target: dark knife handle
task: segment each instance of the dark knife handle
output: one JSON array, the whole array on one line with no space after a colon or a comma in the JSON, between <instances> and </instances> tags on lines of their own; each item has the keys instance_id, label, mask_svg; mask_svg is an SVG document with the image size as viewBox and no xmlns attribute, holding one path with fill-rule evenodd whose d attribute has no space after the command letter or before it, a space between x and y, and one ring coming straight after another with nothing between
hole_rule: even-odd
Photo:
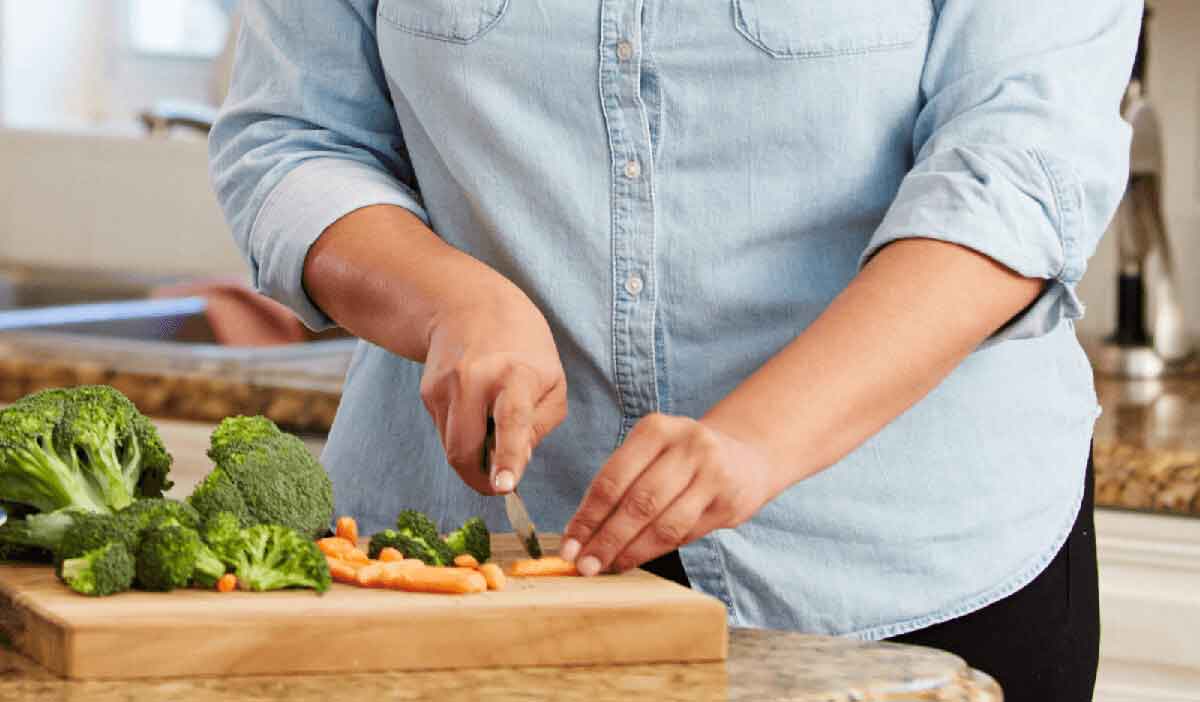
<instances>
[{"instance_id":1,"label":"dark knife handle","mask_svg":"<svg viewBox=\"0 0 1200 702\"><path fill-rule=\"evenodd\" d=\"M494 418L489 414L486 420L486 427L485 436L482 449L481 464L481 472L486 475L490 476L491 472L492 454L493 456L496 441L495 436L495 425Z\"/></svg>"}]
</instances>

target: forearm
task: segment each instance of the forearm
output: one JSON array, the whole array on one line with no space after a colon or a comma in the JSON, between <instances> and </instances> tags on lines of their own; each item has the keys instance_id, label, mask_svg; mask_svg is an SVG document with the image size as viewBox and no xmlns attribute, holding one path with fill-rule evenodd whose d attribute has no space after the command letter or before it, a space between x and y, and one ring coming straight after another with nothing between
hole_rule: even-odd
<instances>
[{"instance_id":1,"label":"forearm","mask_svg":"<svg viewBox=\"0 0 1200 702\"><path fill-rule=\"evenodd\" d=\"M303 279L306 292L325 314L351 333L411 360L425 361L431 329L439 316L467 305L476 304L495 295L496 285L511 287L507 280L487 265L445 243L417 217L401 207L382 205L357 209L328 227L309 251L305 261Z\"/></svg>"},{"instance_id":2,"label":"forearm","mask_svg":"<svg viewBox=\"0 0 1200 702\"><path fill-rule=\"evenodd\" d=\"M907 239L883 248L827 310L804 332L706 414L703 422L761 446L779 471L776 488L780 490L827 467L843 457L935 388L972 350L1032 302L1042 289L1043 281L1026 278L967 248L928 239Z\"/></svg>"}]
</instances>

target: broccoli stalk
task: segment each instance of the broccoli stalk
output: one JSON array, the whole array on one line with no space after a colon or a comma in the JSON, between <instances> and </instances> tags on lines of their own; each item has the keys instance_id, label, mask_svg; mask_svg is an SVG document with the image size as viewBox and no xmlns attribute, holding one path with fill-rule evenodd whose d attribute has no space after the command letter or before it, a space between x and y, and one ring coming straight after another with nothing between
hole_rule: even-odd
<instances>
[{"instance_id":1,"label":"broccoli stalk","mask_svg":"<svg viewBox=\"0 0 1200 702\"><path fill-rule=\"evenodd\" d=\"M130 589L135 573L135 563L127 548L122 543L110 542L63 562L60 575L63 580L70 588L79 593L92 596L106 596Z\"/></svg>"},{"instance_id":2,"label":"broccoli stalk","mask_svg":"<svg viewBox=\"0 0 1200 702\"><path fill-rule=\"evenodd\" d=\"M474 557L480 564L489 560L491 553L491 542L490 533L484 521L479 517L473 517L466 520L460 528L450 533L444 540L456 555L468 554Z\"/></svg>"},{"instance_id":3,"label":"broccoli stalk","mask_svg":"<svg viewBox=\"0 0 1200 702\"><path fill-rule=\"evenodd\" d=\"M288 588L308 588L323 592L329 589L331 582L331 575L324 556L314 543L300 536L290 529L275 525L257 525L241 531L242 547L239 553L234 554L237 562L236 573L240 586L253 591L274 590Z\"/></svg>"},{"instance_id":4,"label":"broccoli stalk","mask_svg":"<svg viewBox=\"0 0 1200 702\"><path fill-rule=\"evenodd\" d=\"M11 519L0 527L0 554L10 558L14 555L25 555L32 556L37 553L58 551L63 538L78 516L91 513L69 508L47 513L33 513L18 519Z\"/></svg>"}]
</instances>

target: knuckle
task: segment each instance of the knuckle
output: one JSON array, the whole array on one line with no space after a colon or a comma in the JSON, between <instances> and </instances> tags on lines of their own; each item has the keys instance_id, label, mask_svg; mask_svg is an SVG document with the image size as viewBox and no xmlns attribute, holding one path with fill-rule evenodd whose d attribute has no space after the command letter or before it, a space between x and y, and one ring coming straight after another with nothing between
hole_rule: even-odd
<instances>
[{"instance_id":1,"label":"knuckle","mask_svg":"<svg viewBox=\"0 0 1200 702\"><path fill-rule=\"evenodd\" d=\"M614 530L610 529L604 529L596 534L591 541L593 553L610 554L617 552L623 544L622 540Z\"/></svg>"},{"instance_id":2,"label":"knuckle","mask_svg":"<svg viewBox=\"0 0 1200 702\"><path fill-rule=\"evenodd\" d=\"M587 539L594 533L599 525L599 521L588 514L579 514L573 520L568 530L569 533L582 539Z\"/></svg>"},{"instance_id":3,"label":"knuckle","mask_svg":"<svg viewBox=\"0 0 1200 702\"><path fill-rule=\"evenodd\" d=\"M681 544L686 536L686 530L679 522L673 521L660 521L654 525L653 531L654 537L658 542L665 545L674 546Z\"/></svg>"},{"instance_id":4,"label":"knuckle","mask_svg":"<svg viewBox=\"0 0 1200 702\"><path fill-rule=\"evenodd\" d=\"M649 519L658 513L658 500L655 494L648 490L637 490L626 498L623 505L626 512L632 517L638 520L644 521Z\"/></svg>"},{"instance_id":5,"label":"knuckle","mask_svg":"<svg viewBox=\"0 0 1200 702\"><path fill-rule=\"evenodd\" d=\"M524 426L529 423L529 414L526 408L516 405L508 404L497 409L495 415L495 419L497 423L508 427L515 427Z\"/></svg>"},{"instance_id":6,"label":"knuckle","mask_svg":"<svg viewBox=\"0 0 1200 702\"><path fill-rule=\"evenodd\" d=\"M604 507L609 507L614 504L621 494L620 487L612 477L606 476L599 476L594 481L591 488L591 497L593 502L598 505Z\"/></svg>"},{"instance_id":7,"label":"knuckle","mask_svg":"<svg viewBox=\"0 0 1200 702\"><path fill-rule=\"evenodd\" d=\"M720 445L716 436L711 432L697 425L697 429L692 433L689 440L690 446L694 453L699 457L707 459L716 458L719 453Z\"/></svg>"}]
</instances>

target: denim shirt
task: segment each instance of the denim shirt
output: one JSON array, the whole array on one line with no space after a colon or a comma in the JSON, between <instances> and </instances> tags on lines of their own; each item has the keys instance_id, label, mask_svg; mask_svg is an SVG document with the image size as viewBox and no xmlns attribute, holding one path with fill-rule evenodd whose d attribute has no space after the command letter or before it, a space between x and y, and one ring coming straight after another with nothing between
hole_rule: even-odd
<instances>
[{"instance_id":1,"label":"denim shirt","mask_svg":"<svg viewBox=\"0 0 1200 702\"><path fill-rule=\"evenodd\" d=\"M232 88L211 136L212 174L218 196L260 291L286 303L313 329L332 325L302 290L305 252L329 224L357 208L386 203L411 210L447 242L488 264L520 286L545 314L562 356L569 387L570 417L537 448L521 489L540 528L562 529L600 465L640 417L655 411L698 417L809 326L879 247L908 236L953 241L1047 284L1039 300L972 354L934 391L837 464L785 491L739 528L717 531L680 550L693 585L725 603L731 623L881 639L976 610L1026 585L1053 558L1078 512L1091 433L1098 411L1090 367L1075 338L1072 322L1084 312L1074 290L1126 184L1130 131L1117 112L1132 62L1143 3L1118 0L252 0L246 3ZM366 531L383 528L403 506L428 510L448 529L473 513L506 530L501 499L477 496L452 473L417 393L422 367L364 341L357 348L323 459L335 485L338 512L357 515Z\"/></svg>"}]
</instances>

